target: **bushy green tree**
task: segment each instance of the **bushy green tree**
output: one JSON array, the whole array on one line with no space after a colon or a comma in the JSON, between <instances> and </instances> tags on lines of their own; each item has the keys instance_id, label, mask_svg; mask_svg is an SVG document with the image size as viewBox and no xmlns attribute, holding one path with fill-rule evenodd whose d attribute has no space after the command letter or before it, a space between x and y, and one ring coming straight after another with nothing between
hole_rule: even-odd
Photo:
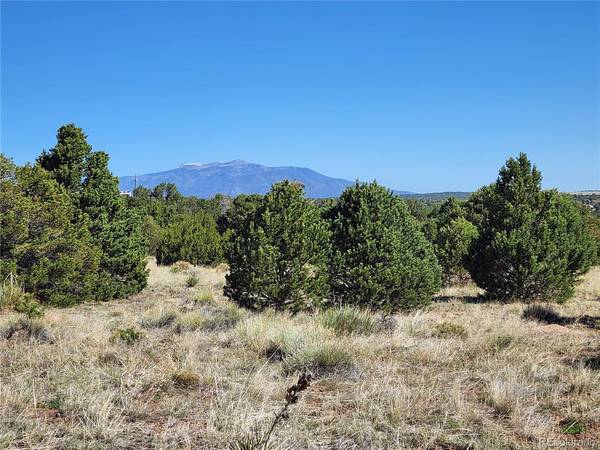
<instances>
[{"instance_id":1,"label":"bushy green tree","mask_svg":"<svg viewBox=\"0 0 600 450\"><path fill-rule=\"evenodd\" d=\"M161 232L156 249L157 263L162 264L170 264L181 260L200 265L211 265L221 261L223 256L221 238L218 232L215 220L209 213L202 211L195 214L187 214L177 217Z\"/></svg>"},{"instance_id":2,"label":"bushy green tree","mask_svg":"<svg viewBox=\"0 0 600 450\"><path fill-rule=\"evenodd\" d=\"M322 303L328 292L327 259L329 244L329 234L327 223L320 217L317 209L304 196L303 186L289 181L273 184L269 193L258 201L248 198L231 218L232 233L227 244L227 257L231 271L226 277L225 294L240 305L255 309L272 308L289 310L295 312L314 308Z\"/></svg>"},{"instance_id":3,"label":"bushy green tree","mask_svg":"<svg viewBox=\"0 0 600 450\"><path fill-rule=\"evenodd\" d=\"M595 244L586 226L583 216L577 207L568 197L553 190L545 191L541 190L541 174L522 152L517 159L510 158L501 169L496 183L485 187L473 194L468 203L470 210L470 219L478 227L479 235L473 244L467 263L472 279L486 291L489 297L505 301L512 300L550 300L563 301L571 296L577 279L588 270L595 254Z\"/></svg>"},{"instance_id":4,"label":"bushy green tree","mask_svg":"<svg viewBox=\"0 0 600 450\"><path fill-rule=\"evenodd\" d=\"M147 273L145 260L147 244L142 231L143 219L138 212L126 208L125 201L119 192L118 180L110 171L108 167L109 156L104 152L99 151L89 153L79 203L81 211L90 219L90 229L94 241L102 251L97 292L101 299L107 300L113 298L124 297L141 291L146 285Z\"/></svg>"},{"instance_id":5,"label":"bushy green tree","mask_svg":"<svg viewBox=\"0 0 600 450\"><path fill-rule=\"evenodd\" d=\"M39 300L63 306L95 298L97 274L100 261L100 250L94 245L87 226L80 226L87 219L78 212L66 190L51 177L47 171L38 166L28 166L17 168L1 155L0 164L2 175L0 182L0 275L3 279L10 273L15 273L27 292L33 293Z\"/></svg>"},{"instance_id":6,"label":"bushy green tree","mask_svg":"<svg viewBox=\"0 0 600 450\"><path fill-rule=\"evenodd\" d=\"M57 144L48 151L44 151L38 159L39 170L45 170L68 194L74 209L71 221L76 229L89 232L91 244L100 255L100 261L96 276L94 293L97 299L107 300L113 298L125 296L139 291L146 285L147 273L144 260L146 249L146 244L142 232L142 217L137 212L127 209L124 200L119 191L117 178L113 176L108 168L108 157L106 153L92 150L82 129L70 124L60 128L57 133Z\"/></svg>"},{"instance_id":7,"label":"bushy green tree","mask_svg":"<svg viewBox=\"0 0 600 450\"><path fill-rule=\"evenodd\" d=\"M81 188L83 176L87 166L87 159L92 151L92 148L87 141L87 137L82 129L73 124L68 124L59 128L57 132L57 142L55 146L48 151L43 151L37 160L40 166L50 172L55 180L67 190L74 198Z\"/></svg>"},{"instance_id":8,"label":"bushy green tree","mask_svg":"<svg viewBox=\"0 0 600 450\"><path fill-rule=\"evenodd\" d=\"M478 236L477 228L465 218L465 208L456 198L450 197L431 213L423 228L428 239L433 245L435 253L442 270L442 277L444 285L448 285L464 283L468 278L468 272L464 266L464 261L468 254L473 240Z\"/></svg>"},{"instance_id":9,"label":"bushy green tree","mask_svg":"<svg viewBox=\"0 0 600 450\"><path fill-rule=\"evenodd\" d=\"M383 310L387 312L414 307L427 303L440 286L440 270L431 245L426 239L402 200L394 195L387 189L375 183L357 184L347 188L327 215L331 223L332 245L330 268L331 283L334 300L340 303Z\"/></svg>"},{"instance_id":10,"label":"bushy green tree","mask_svg":"<svg viewBox=\"0 0 600 450\"><path fill-rule=\"evenodd\" d=\"M144 217L143 228L143 234L145 238L147 244L147 248L148 254L152 255L156 255L156 252L160 238L162 230L160 226L156 222L152 215L147 215Z\"/></svg>"}]
</instances>

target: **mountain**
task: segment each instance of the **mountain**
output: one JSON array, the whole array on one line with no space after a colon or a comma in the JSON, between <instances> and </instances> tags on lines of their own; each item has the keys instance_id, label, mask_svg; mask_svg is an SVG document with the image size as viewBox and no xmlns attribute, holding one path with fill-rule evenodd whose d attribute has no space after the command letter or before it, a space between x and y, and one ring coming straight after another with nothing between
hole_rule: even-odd
<instances>
[{"instance_id":1,"label":"mountain","mask_svg":"<svg viewBox=\"0 0 600 450\"><path fill-rule=\"evenodd\" d=\"M295 180L304 184L307 196L314 198L338 197L346 187L355 183L348 180L328 177L307 168L293 167L269 167L238 160L227 162L218 162L206 164L186 164L174 169L161 172L137 176L137 185L152 188L157 185L164 182L174 183L183 195L192 195L208 199L218 193L234 196L241 194L266 193L273 183L286 179ZM136 181L134 176L124 176L119 179L121 191L133 191Z\"/></svg>"}]
</instances>

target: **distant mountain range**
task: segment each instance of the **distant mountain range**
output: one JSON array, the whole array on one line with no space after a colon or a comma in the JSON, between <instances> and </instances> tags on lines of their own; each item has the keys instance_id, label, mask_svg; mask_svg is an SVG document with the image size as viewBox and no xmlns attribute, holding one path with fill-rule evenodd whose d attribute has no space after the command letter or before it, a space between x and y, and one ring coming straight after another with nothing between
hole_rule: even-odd
<instances>
[{"instance_id":1,"label":"distant mountain range","mask_svg":"<svg viewBox=\"0 0 600 450\"><path fill-rule=\"evenodd\" d=\"M347 186L354 184L353 181L337 178L332 178L306 168L288 166L284 167L270 167L238 160L227 162L217 162L205 164L185 164L175 169L155 173L133 176L124 176L119 178L120 187L121 191L132 191L136 185L151 188L163 182L175 184L180 192L187 196L192 195L203 198L209 198L219 193L231 196L256 193L261 194L267 193L273 183L287 179L301 182L305 187L306 196L313 198L326 198L339 196ZM398 195L409 197L429 196L431 194L417 194L406 191L393 191ZM445 197L449 195L469 193L441 193L432 195Z\"/></svg>"}]
</instances>

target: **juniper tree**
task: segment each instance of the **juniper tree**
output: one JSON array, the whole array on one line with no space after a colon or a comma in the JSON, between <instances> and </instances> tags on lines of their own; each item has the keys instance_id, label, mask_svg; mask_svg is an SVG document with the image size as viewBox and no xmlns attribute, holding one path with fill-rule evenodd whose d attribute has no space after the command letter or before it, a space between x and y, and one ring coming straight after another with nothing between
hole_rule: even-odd
<instances>
[{"instance_id":1,"label":"juniper tree","mask_svg":"<svg viewBox=\"0 0 600 450\"><path fill-rule=\"evenodd\" d=\"M57 141L56 145L48 151L43 151L37 160L40 166L50 172L53 178L68 191L71 196L75 196L81 190L83 177L87 166L87 160L92 151L92 147L87 141L87 137L82 129L73 124L68 124L59 128L56 135Z\"/></svg>"},{"instance_id":2,"label":"juniper tree","mask_svg":"<svg viewBox=\"0 0 600 450\"><path fill-rule=\"evenodd\" d=\"M212 265L222 260L222 250L221 237L218 232L215 220L209 213L202 211L195 214L191 214L176 216L170 225L160 232L156 249L157 263L162 264L171 264L177 261L183 260L193 264Z\"/></svg>"},{"instance_id":3,"label":"juniper tree","mask_svg":"<svg viewBox=\"0 0 600 450\"><path fill-rule=\"evenodd\" d=\"M146 245L142 232L142 217L136 211L128 210L119 192L118 179L112 175L108 167L108 157L106 153L92 150L82 129L70 124L60 128L57 133L57 144L38 158L38 165L46 170L69 194L72 202L76 209L73 220L80 229L89 228L92 243L99 249L101 255L95 290L97 298L104 300L128 295L140 291L146 284L147 274L144 261Z\"/></svg>"},{"instance_id":4,"label":"juniper tree","mask_svg":"<svg viewBox=\"0 0 600 450\"><path fill-rule=\"evenodd\" d=\"M580 211L570 198L554 190L542 191L541 186L541 173L522 152L516 159L510 158L501 169L497 181L473 194L468 203L471 221L478 227L479 235L473 245L467 264L472 278L492 298L502 300L550 300L563 301L571 296L577 279L588 270L595 254L595 245Z\"/></svg>"},{"instance_id":5,"label":"juniper tree","mask_svg":"<svg viewBox=\"0 0 600 450\"><path fill-rule=\"evenodd\" d=\"M445 285L449 285L456 282L464 282L468 277L468 273L464 266L464 260L468 255L471 243L477 237L477 228L465 218L465 210L462 204L454 197L450 197L438 208L431 213L425 225L424 230L428 239L433 245L435 254L442 269L442 278Z\"/></svg>"},{"instance_id":6,"label":"juniper tree","mask_svg":"<svg viewBox=\"0 0 600 450\"><path fill-rule=\"evenodd\" d=\"M289 181L273 184L271 191L255 204L253 200L246 203L245 208L232 217L232 231L227 246L226 254L230 267L230 272L226 277L225 295L243 306L256 309L269 308L283 309L295 312L313 308L323 303L328 290L327 275L327 258L329 246L329 234L326 222L322 220L317 209L304 196L303 186Z\"/></svg>"},{"instance_id":7,"label":"juniper tree","mask_svg":"<svg viewBox=\"0 0 600 450\"><path fill-rule=\"evenodd\" d=\"M0 165L3 169L0 184L0 275L3 279L10 273L15 274L28 292L33 293L39 300L62 306L95 298L95 285L100 259L100 251L93 243L88 228L80 225L81 218L66 190L53 179L47 171L38 166L16 167L0 154Z\"/></svg>"},{"instance_id":8,"label":"juniper tree","mask_svg":"<svg viewBox=\"0 0 600 450\"><path fill-rule=\"evenodd\" d=\"M330 275L333 298L336 302L383 310L387 312L414 307L427 303L440 286L440 270L431 245L426 239L402 200L394 195L387 189L375 183L357 184L347 188L327 215L331 223L332 239L332 250L330 262Z\"/></svg>"}]
</instances>

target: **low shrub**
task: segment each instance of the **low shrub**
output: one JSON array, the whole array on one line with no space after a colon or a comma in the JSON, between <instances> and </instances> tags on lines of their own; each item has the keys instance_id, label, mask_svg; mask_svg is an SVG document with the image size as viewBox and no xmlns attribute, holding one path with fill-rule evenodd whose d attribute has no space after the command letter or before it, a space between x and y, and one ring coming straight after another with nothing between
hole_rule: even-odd
<instances>
[{"instance_id":1,"label":"low shrub","mask_svg":"<svg viewBox=\"0 0 600 450\"><path fill-rule=\"evenodd\" d=\"M221 330L233 327L239 320L243 318L245 314L244 310L231 303L227 303L226 305L220 306L207 315L202 327L207 330L212 331L217 330Z\"/></svg>"},{"instance_id":2,"label":"low shrub","mask_svg":"<svg viewBox=\"0 0 600 450\"><path fill-rule=\"evenodd\" d=\"M331 308L320 313L316 320L324 327L333 330L336 335L350 335L354 334L367 335L374 334L382 330L382 324L375 315L367 311L349 306L345 306L340 308Z\"/></svg>"},{"instance_id":3,"label":"low shrub","mask_svg":"<svg viewBox=\"0 0 600 450\"><path fill-rule=\"evenodd\" d=\"M54 339L51 332L45 326L42 321L34 319L30 319L23 317L10 321L0 327L0 338L9 339L21 336L41 342L52 343Z\"/></svg>"},{"instance_id":4,"label":"low shrub","mask_svg":"<svg viewBox=\"0 0 600 450\"><path fill-rule=\"evenodd\" d=\"M490 349L494 351L500 351L504 350L508 348L512 345L514 341L514 337L509 335L495 335L488 338L486 342L486 346Z\"/></svg>"},{"instance_id":5,"label":"low shrub","mask_svg":"<svg viewBox=\"0 0 600 450\"><path fill-rule=\"evenodd\" d=\"M166 327L170 325L174 322L177 317L176 312L166 309L160 309L156 310L149 313L139 321L140 325L144 328L159 328Z\"/></svg>"},{"instance_id":6,"label":"low shrub","mask_svg":"<svg viewBox=\"0 0 600 450\"><path fill-rule=\"evenodd\" d=\"M575 435L585 432L585 424L581 420L572 418L566 418L560 422L561 428L562 433L566 434Z\"/></svg>"},{"instance_id":7,"label":"low shrub","mask_svg":"<svg viewBox=\"0 0 600 450\"><path fill-rule=\"evenodd\" d=\"M194 331L202 327L206 319L204 315L197 311L193 311L180 317L177 321L175 325L175 332L180 333L191 331Z\"/></svg>"},{"instance_id":8,"label":"low shrub","mask_svg":"<svg viewBox=\"0 0 600 450\"><path fill-rule=\"evenodd\" d=\"M544 323L551 324L565 324L569 322L569 319L564 317L554 310L554 308L550 305L535 303L525 307L523 311L523 318L527 320L532 320Z\"/></svg>"},{"instance_id":9,"label":"low shrub","mask_svg":"<svg viewBox=\"0 0 600 450\"><path fill-rule=\"evenodd\" d=\"M204 305L208 305L213 303L214 301L214 295L212 292L208 291L205 291L201 292L196 296L194 300L197 304Z\"/></svg>"},{"instance_id":10,"label":"low shrub","mask_svg":"<svg viewBox=\"0 0 600 450\"><path fill-rule=\"evenodd\" d=\"M192 266L189 262L180 260L172 264L171 269L170 269L172 273L176 273L185 272L191 270Z\"/></svg>"},{"instance_id":11,"label":"low shrub","mask_svg":"<svg viewBox=\"0 0 600 450\"><path fill-rule=\"evenodd\" d=\"M111 342L120 341L128 345L132 345L142 339L143 333L133 327L126 327L128 328L117 329L113 334L111 338Z\"/></svg>"},{"instance_id":12,"label":"low shrub","mask_svg":"<svg viewBox=\"0 0 600 450\"><path fill-rule=\"evenodd\" d=\"M193 275L189 276L186 281L186 286L191 288L196 286L199 282L199 278L197 276Z\"/></svg>"},{"instance_id":13,"label":"low shrub","mask_svg":"<svg viewBox=\"0 0 600 450\"><path fill-rule=\"evenodd\" d=\"M459 338L466 337L468 334L467 330L461 325L451 322L443 322L436 325L433 334L436 337L442 338L461 337Z\"/></svg>"},{"instance_id":14,"label":"low shrub","mask_svg":"<svg viewBox=\"0 0 600 450\"><path fill-rule=\"evenodd\" d=\"M29 295L25 294L14 306L15 311L23 314L29 319L34 319L43 317L45 312L41 304L34 299Z\"/></svg>"},{"instance_id":15,"label":"low shrub","mask_svg":"<svg viewBox=\"0 0 600 450\"><path fill-rule=\"evenodd\" d=\"M353 359L351 353L340 344L324 341L326 342L313 343L305 347L302 347L283 360L283 368L286 373L290 373L306 371L316 377L347 372L353 368Z\"/></svg>"},{"instance_id":16,"label":"low shrub","mask_svg":"<svg viewBox=\"0 0 600 450\"><path fill-rule=\"evenodd\" d=\"M175 386L179 388L193 388L199 386L200 382L200 378L197 374L192 371L188 369L180 369L175 372L171 377L172 380Z\"/></svg>"}]
</instances>

